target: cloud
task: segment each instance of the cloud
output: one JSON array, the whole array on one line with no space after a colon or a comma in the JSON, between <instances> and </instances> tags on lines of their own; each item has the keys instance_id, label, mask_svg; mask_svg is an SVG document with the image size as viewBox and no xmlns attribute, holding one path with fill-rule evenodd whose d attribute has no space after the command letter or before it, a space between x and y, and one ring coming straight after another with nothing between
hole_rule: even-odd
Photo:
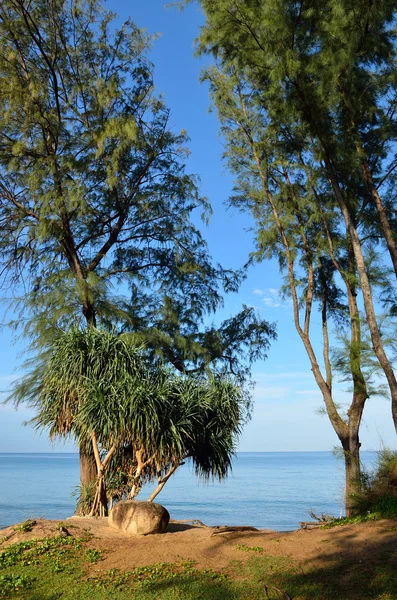
<instances>
[{"instance_id":1,"label":"cloud","mask_svg":"<svg viewBox=\"0 0 397 600\"><path fill-rule=\"evenodd\" d=\"M257 288L255 288L252 293L257 296L260 296L262 300L266 307L271 308L278 308L282 307L291 306L291 300L283 300L280 296L279 289L273 288L267 288L264 290Z\"/></svg>"}]
</instances>

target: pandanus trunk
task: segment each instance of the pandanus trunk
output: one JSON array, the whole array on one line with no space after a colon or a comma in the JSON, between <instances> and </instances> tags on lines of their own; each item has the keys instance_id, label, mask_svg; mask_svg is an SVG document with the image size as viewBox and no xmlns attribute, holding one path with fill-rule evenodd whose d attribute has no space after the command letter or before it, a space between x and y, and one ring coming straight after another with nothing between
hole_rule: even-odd
<instances>
[{"instance_id":1,"label":"pandanus trunk","mask_svg":"<svg viewBox=\"0 0 397 600\"><path fill-rule=\"evenodd\" d=\"M95 493L91 508L89 515L92 516L99 516L103 517L108 515L108 501L106 489L105 475L107 467L116 450L115 443L111 446L103 461L102 461L99 453L98 442L95 432L91 432L91 436L93 451L95 457L96 471L97 471L96 480Z\"/></svg>"},{"instance_id":2,"label":"pandanus trunk","mask_svg":"<svg viewBox=\"0 0 397 600\"><path fill-rule=\"evenodd\" d=\"M89 497L90 491L94 489L97 473L95 458L92 449L85 449L81 446L79 451L80 461L80 499L76 509L76 514L80 516L84 516L89 514L90 510L89 504L83 500Z\"/></svg>"}]
</instances>

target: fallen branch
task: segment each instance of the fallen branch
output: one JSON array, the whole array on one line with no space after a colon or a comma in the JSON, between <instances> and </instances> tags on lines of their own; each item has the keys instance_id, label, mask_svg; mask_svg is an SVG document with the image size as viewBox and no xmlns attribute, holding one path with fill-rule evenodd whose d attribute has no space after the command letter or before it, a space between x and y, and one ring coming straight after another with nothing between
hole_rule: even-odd
<instances>
[{"instance_id":1,"label":"fallen branch","mask_svg":"<svg viewBox=\"0 0 397 600\"><path fill-rule=\"evenodd\" d=\"M331 523L333 521L317 521L315 522L300 522L300 528L303 529L315 529Z\"/></svg>"},{"instance_id":2,"label":"fallen branch","mask_svg":"<svg viewBox=\"0 0 397 600\"><path fill-rule=\"evenodd\" d=\"M253 531L257 532L260 531L256 528L251 526L218 526L213 528L214 530L211 535L213 536L214 535L227 533L234 532L249 531Z\"/></svg>"},{"instance_id":3,"label":"fallen branch","mask_svg":"<svg viewBox=\"0 0 397 600\"><path fill-rule=\"evenodd\" d=\"M170 523L183 524L190 524L197 525L201 527L208 528L214 528L211 526L209 526L203 523L202 521L198 520L187 519L185 520L176 520L172 519L171 518Z\"/></svg>"}]
</instances>

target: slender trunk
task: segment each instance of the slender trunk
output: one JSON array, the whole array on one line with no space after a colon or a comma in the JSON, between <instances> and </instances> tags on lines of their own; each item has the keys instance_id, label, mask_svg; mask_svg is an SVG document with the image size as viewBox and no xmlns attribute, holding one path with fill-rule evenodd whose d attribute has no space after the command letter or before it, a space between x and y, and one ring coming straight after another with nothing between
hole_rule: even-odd
<instances>
[{"instance_id":1,"label":"slender trunk","mask_svg":"<svg viewBox=\"0 0 397 600\"><path fill-rule=\"evenodd\" d=\"M161 491L169 479L172 475L182 463L176 462L178 463L173 464L171 468L169 470L163 478L159 477L157 486L148 499L148 502L152 502Z\"/></svg>"},{"instance_id":2,"label":"slender trunk","mask_svg":"<svg viewBox=\"0 0 397 600\"><path fill-rule=\"evenodd\" d=\"M327 170L330 182L344 218L348 232L350 237L361 285L366 317L370 332L373 349L376 355L388 382L392 400L392 415L395 428L397 432L397 380L392 366L385 352L376 317L372 295L372 291L367 272L361 245L358 233L348 206L334 174L331 163L328 159L326 162Z\"/></svg>"},{"instance_id":3,"label":"slender trunk","mask_svg":"<svg viewBox=\"0 0 397 600\"><path fill-rule=\"evenodd\" d=\"M106 488L105 475L106 469L112 457L116 451L116 444L112 445L103 461L101 461L98 445L98 441L95 432L91 432L91 436L93 452L95 459L96 469L97 473L96 478L96 489L94 498L89 515L92 516L106 517L108 513L108 502Z\"/></svg>"},{"instance_id":4,"label":"slender trunk","mask_svg":"<svg viewBox=\"0 0 397 600\"><path fill-rule=\"evenodd\" d=\"M387 215L386 210L383 204L373 179L372 174L367 161L363 157L362 162L362 168L365 182L369 190L378 214L380 223L392 262L396 277L397 277L397 247L394 233Z\"/></svg>"}]
</instances>

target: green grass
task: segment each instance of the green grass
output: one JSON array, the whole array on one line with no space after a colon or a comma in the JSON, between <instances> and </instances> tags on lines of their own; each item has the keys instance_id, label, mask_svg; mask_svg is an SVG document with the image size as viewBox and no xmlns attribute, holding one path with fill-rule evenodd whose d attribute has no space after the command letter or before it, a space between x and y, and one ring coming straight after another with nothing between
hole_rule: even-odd
<instances>
[{"instance_id":1,"label":"green grass","mask_svg":"<svg viewBox=\"0 0 397 600\"><path fill-rule=\"evenodd\" d=\"M26 541L14 544L0 552L0 597L15 600L111 600L257 600L282 598L281 590L295 600L397 600L397 573L392 561L392 552L387 544L378 550L372 561L360 561L358 556L345 555L340 561L338 552L328 559L324 559L321 567L304 567L287 556L267 556L261 547L238 544L234 547L236 559L222 572L197 569L192 562L159 563L137 568L127 572L116 569L106 570L101 568L102 551L89 547L90 542L86 539L69 536ZM241 550L246 554L241 561Z\"/></svg>"}]
</instances>

